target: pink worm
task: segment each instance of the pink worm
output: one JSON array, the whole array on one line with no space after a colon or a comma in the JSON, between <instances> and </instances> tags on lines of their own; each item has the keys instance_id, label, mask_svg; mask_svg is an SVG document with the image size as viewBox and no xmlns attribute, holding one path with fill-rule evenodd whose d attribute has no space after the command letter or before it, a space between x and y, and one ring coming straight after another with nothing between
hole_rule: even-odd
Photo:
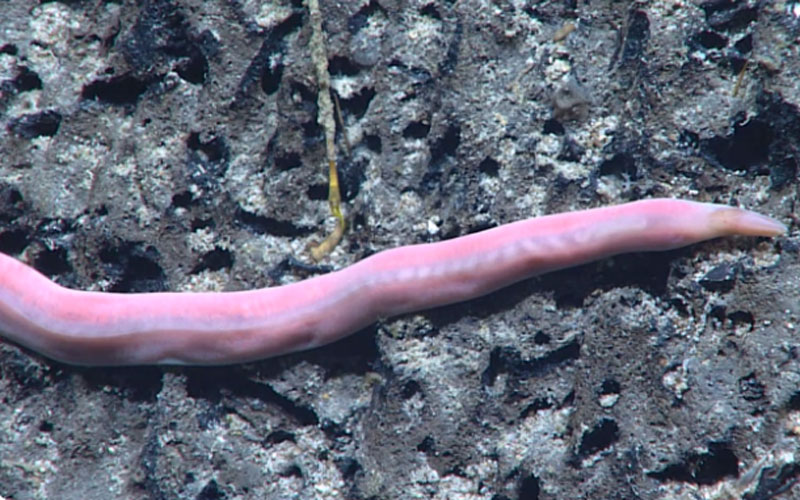
<instances>
[{"instance_id":1,"label":"pink worm","mask_svg":"<svg viewBox=\"0 0 800 500\"><path fill-rule=\"evenodd\" d=\"M123 294L72 290L60 286L16 259L0 253L0 334L45 356L69 363L91 365L194 364L204 365L240 363L316 347L335 341L382 318L471 299L535 275L626 252L667 250L717 237L730 235L773 236L783 233L786 228L774 219L741 209L721 205L664 199L657 199L523 220L443 242L405 246L381 252L341 270L284 286L237 292Z\"/></svg>"}]
</instances>

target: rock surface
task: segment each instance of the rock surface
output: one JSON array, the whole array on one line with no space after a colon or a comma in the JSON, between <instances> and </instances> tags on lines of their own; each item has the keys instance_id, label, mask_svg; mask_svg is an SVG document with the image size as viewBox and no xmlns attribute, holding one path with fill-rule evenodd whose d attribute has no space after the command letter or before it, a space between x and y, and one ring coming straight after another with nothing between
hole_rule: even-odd
<instances>
[{"instance_id":1,"label":"rock surface","mask_svg":"<svg viewBox=\"0 0 800 500\"><path fill-rule=\"evenodd\" d=\"M62 365L6 343L0 345L0 498L161 499L311 498L332 499L796 498L800 493L800 362L798 348L800 245L795 230L776 240L729 239L666 253L628 255L534 279L474 301L383 322L327 348L246 365L220 368L85 368ZM333 88L341 104L340 165L351 229L325 265L339 268L385 248L452 237L522 218L661 195L736 204L794 222L800 143L800 3L747 0L634 2L321 0ZM317 122L316 81L308 49L309 17L301 1L151 0L120 2L3 2L0 29L0 251L18 256L68 287L113 291L232 290L276 285L308 277L306 246L330 231L323 138Z\"/></svg>"}]
</instances>

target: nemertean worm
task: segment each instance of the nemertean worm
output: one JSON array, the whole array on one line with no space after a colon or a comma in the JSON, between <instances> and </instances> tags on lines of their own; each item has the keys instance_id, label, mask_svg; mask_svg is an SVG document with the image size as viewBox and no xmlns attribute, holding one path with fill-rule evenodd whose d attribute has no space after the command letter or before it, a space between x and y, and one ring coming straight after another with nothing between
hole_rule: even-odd
<instances>
[{"instance_id":1,"label":"nemertean worm","mask_svg":"<svg viewBox=\"0 0 800 500\"><path fill-rule=\"evenodd\" d=\"M0 335L53 359L83 365L193 364L206 365L241 363L320 346L335 341L382 318L471 299L535 275L622 253L665 250L727 235L774 236L785 232L785 227L774 219L734 207L669 199L657 199L529 219L437 243L411 245L383 251L339 271L283 286L238 292L120 294L71 290L60 286L18 260L0 253Z\"/></svg>"}]
</instances>

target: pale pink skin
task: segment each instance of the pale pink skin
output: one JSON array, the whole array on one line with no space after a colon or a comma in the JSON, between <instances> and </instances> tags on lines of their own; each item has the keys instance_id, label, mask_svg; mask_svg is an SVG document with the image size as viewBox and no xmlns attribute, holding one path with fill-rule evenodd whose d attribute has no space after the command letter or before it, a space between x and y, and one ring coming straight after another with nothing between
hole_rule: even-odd
<instances>
[{"instance_id":1,"label":"pale pink skin","mask_svg":"<svg viewBox=\"0 0 800 500\"><path fill-rule=\"evenodd\" d=\"M382 318L471 299L536 275L621 253L666 250L726 235L773 236L783 233L786 227L773 219L733 207L668 199L657 199L524 220L474 234L436 243L406 246L381 252L339 271L285 286L238 292L123 294L79 291L63 288L28 266L0 253L0 335L53 359L81 365L191 364L208 365L240 363L321 346L342 338Z\"/></svg>"}]
</instances>

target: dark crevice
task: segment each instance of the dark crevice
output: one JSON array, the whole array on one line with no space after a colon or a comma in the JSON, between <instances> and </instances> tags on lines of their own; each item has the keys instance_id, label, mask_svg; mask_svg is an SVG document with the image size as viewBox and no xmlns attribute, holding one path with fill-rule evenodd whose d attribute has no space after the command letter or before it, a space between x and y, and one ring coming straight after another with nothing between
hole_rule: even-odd
<instances>
[{"instance_id":1,"label":"dark crevice","mask_svg":"<svg viewBox=\"0 0 800 500\"><path fill-rule=\"evenodd\" d=\"M250 379L247 374L235 368L216 367L194 367L186 369L187 382L186 391L189 397L206 400L213 405L220 405L224 398L235 396L246 398L252 398L277 407L300 425L317 425L320 421L311 407L298 403L275 391L270 385Z\"/></svg>"},{"instance_id":2,"label":"dark crevice","mask_svg":"<svg viewBox=\"0 0 800 500\"><path fill-rule=\"evenodd\" d=\"M766 467L761 470L758 479L758 484L752 493L744 496L742 500L762 500L777 499L782 494L793 488L800 480L800 464L794 463L788 463L777 467Z\"/></svg>"},{"instance_id":3,"label":"dark crevice","mask_svg":"<svg viewBox=\"0 0 800 500\"><path fill-rule=\"evenodd\" d=\"M739 272L739 265L728 263L723 263L712 269L699 279L699 284L706 290L718 292L728 292L732 290L736 284L737 276Z\"/></svg>"},{"instance_id":4,"label":"dark crevice","mask_svg":"<svg viewBox=\"0 0 800 500\"><path fill-rule=\"evenodd\" d=\"M173 2L165 1L153 1L144 3L128 36L120 43L127 62L137 70L146 71L168 58L185 56L188 50L190 25L179 6Z\"/></svg>"},{"instance_id":5,"label":"dark crevice","mask_svg":"<svg viewBox=\"0 0 800 500\"><path fill-rule=\"evenodd\" d=\"M572 137L566 136L562 140L562 145L557 158L560 161L579 162L585 153L585 148L574 139ZM628 170L630 172L630 166L623 166L622 171ZM634 162L633 177L637 174ZM599 170L603 171L603 166L601 166ZM620 174L622 172L618 171L614 173ZM606 168L610 167L613 169L610 164ZM632 175L629 172L628 175Z\"/></svg>"},{"instance_id":6,"label":"dark crevice","mask_svg":"<svg viewBox=\"0 0 800 500\"><path fill-rule=\"evenodd\" d=\"M61 114L51 110L36 113L23 115L10 121L8 128L17 135L26 139L31 139L44 136L49 137L55 136L59 129L62 118Z\"/></svg>"},{"instance_id":7,"label":"dark crevice","mask_svg":"<svg viewBox=\"0 0 800 500\"><path fill-rule=\"evenodd\" d=\"M665 296L672 263L684 250L673 250L673 251L654 253L636 253L614 258L606 265L593 263L544 275L540 278L540 287L554 291L554 298L557 308L582 307L586 298L597 290L607 290L624 286L632 286L637 287L654 296Z\"/></svg>"},{"instance_id":8,"label":"dark crevice","mask_svg":"<svg viewBox=\"0 0 800 500\"><path fill-rule=\"evenodd\" d=\"M365 374L375 370L375 366L379 363L380 355L377 342L378 337L377 326L373 324L327 346L297 355L324 368L326 377L330 378L350 374Z\"/></svg>"},{"instance_id":9,"label":"dark crevice","mask_svg":"<svg viewBox=\"0 0 800 500\"><path fill-rule=\"evenodd\" d=\"M348 438L352 437L352 431L348 427L337 422L329 418L324 418L321 423L320 427L324 434L332 441L342 438Z\"/></svg>"},{"instance_id":10,"label":"dark crevice","mask_svg":"<svg viewBox=\"0 0 800 500\"><path fill-rule=\"evenodd\" d=\"M190 230L194 232L203 229L212 229L216 227L216 224L213 218L207 217L197 217L192 219L190 227Z\"/></svg>"},{"instance_id":11,"label":"dark crevice","mask_svg":"<svg viewBox=\"0 0 800 500\"><path fill-rule=\"evenodd\" d=\"M296 442L296 435L292 432L287 431L283 430L276 430L267 435L265 442L269 444L278 444L284 442Z\"/></svg>"},{"instance_id":12,"label":"dark crevice","mask_svg":"<svg viewBox=\"0 0 800 500\"><path fill-rule=\"evenodd\" d=\"M701 148L714 163L726 169L737 171L750 169L762 166L769 160L770 146L774 136L773 130L769 123L760 119L752 119L746 122L734 124L733 133L727 136L717 136L701 141Z\"/></svg>"},{"instance_id":13,"label":"dark crevice","mask_svg":"<svg viewBox=\"0 0 800 500\"><path fill-rule=\"evenodd\" d=\"M0 252L12 255L16 255L22 252L31 242L30 231L26 229L18 228L14 228L12 229L7 229L0 232Z\"/></svg>"},{"instance_id":14,"label":"dark crevice","mask_svg":"<svg viewBox=\"0 0 800 500\"><path fill-rule=\"evenodd\" d=\"M621 390L621 386L619 382L613 379L609 378L610 379L605 379L602 383L600 390L600 395L608 395L619 394Z\"/></svg>"},{"instance_id":15,"label":"dark crevice","mask_svg":"<svg viewBox=\"0 0 800 500\"><path fill-rule=\"evenodd\" d=\"M613 420L609 418L603 418L593 426L593 427L582 434L577 452L578 457L583 458L592 455L609 447L619 440L620 434L620 430L618 424Z\"/></svg>"},{"instance_id":16,"label":"dark crevice","mask_svg":"<svg viewBox=\"0 0 800 500\"><path fill-rule=\"evenodd\" d=\"M126 242L113 246L107 246L100 250L98 257L103 265L105 276L111 279L114 284L106 291L115 292L154 292L165 291L169 289L164 271L158 263L159 255L155 247L139 243Z\"/></svg>"},{"instance_id":17,"label":"dark crevice","mask_svg":"<svg viewBox=\"0 0 800 500\"><path fill-rule=\"evenodd\" d=\"M530 474L522 478L518 490L518 500L538 500L540 495L541 487L540 480L537 476Z\"/></svg>"},{"instance_id":18,"label":"dark crevice","mask_svg":"<svg viewBox=\"0 0 800 500\"><path fill-rule=\"evenodd\" d=\"M442 16L436 7L434 3L430 3L419 9L421 15L438 21L442 21Z\"/></svg>"},{"instance_id":19,"label":"dark crevice","mask_svg":"<svg viewBox=\"0 0 800 500\"><path fill-rule=\"evenodd\" d=\"M276 236L304 236L311 233L316 229L297 225L292 222L255 214L239 208L235 214L234 219L238 224L258 234L268 234Z\"/></svg>"},{"instance_id":20,"label":"dark crevice","mask_svg":"<svg viewBox=\"0 0 800 500\"><path fill-rule=\"evenodd\" d=\"M24 66L19 68L19 72L12 82L18 92L23 92L42 89L42 82L37 73Z\"/></svg>"},{"instance_id":21,"label":"dark crevice","mask_svg":"<svg viewBox=\"0 0 800 500\"><path fill-rule=\"evenodd\" d=\"M218 484L215 479L211 479L202 489L195 498L195 500L223 500L227 498L227 496L222 488Z\"/></svg>"},{"instance_id":22,"label":"dark crevice","mask_svg":"<svg viewBox=\"0 0 800 500\"><path fill-rule=\"evenodd\" d=\"M282 477L292 477L303 478L304 476L301 468L297 464L289 465L282 470L278 472L278 475Z\"/></svg>"},{"instance_id":23,"label":"dark crevice","mask_svg":"<svg viewBox=\"0 0 800 500\"><path fill-rule=\"evenodd\" d=\"M497 347L491 352L489 364L482 374L482 383L486 386L492 386L499 375L505 373L517 379L522 380L541 376L549 372L553 369L563 364L577 359L580 355L580 345L577 340L573 340L541 357L536 358L524 359L516 348L510 347Z\"/></svg>"},{"instance_id":24,"label":"dark crevice","mask_svg":"<svg viewBox=\"0 0 800 500\"><path fill-rule=\"evenodd\" d=\"M752 331L755 327L755 318L753 314L748 311L744 311L739 310L731 312L728 316L728 319L731 323L732 327L735 328L739 326L748 326L748 331Z\"/></svg>"},{"instance_id":25,"label":"dark crevice","mask_svg":"<svg viewBox=\"0 0 800 500\"><path fill-rule=\"evenodd\" d=\"M564 127L560 121L553 118L545 120L542 132L545 134L560 135L564 135L566 131Z\"/></svg>"},{"instance_id":26,"label":"dark crevice","mask_svg":"<svg viewBox=\"0 0 800 500\"><path fill-rule=\"evenodd\" d=\"M370 87L365 87L357 93L346 99L340 99L341 108L343 112L346 112L360 119L366 114L370 103L376 94L375 90Z\"/></svg>"},{"instance_id":27,"label":"dark crevice","mask_svg":"<svg viewBox=\"0 0 800 500\"><path fill-rule=\"evenodd\" d=\"M174 194L171 201L171 206L174 208L189 208L192 204L194 200L191 192L189 190Z\"/></svg>"},{"instance_id":28,"label":"dark crevice","mask_svg":"<svg viewBox=\"0 0 800 500\"><path fill-rule=\"evenodd\" d=\"M329 187L327 183L317 183L309 185L306 191L306 195L310 200L317 201L327 200L328 198Z\"/></svg>"},{"instance_id":29,"label":"dark crevice","mask_svg":"<svg viewBox=\"0 0 800 500\"><path fill-rule=\"evenodd\" d=\"M274 164L277 169L282 171L286 171L297 168L302 166L301 159L300 155L295 152L287 152L283 154L279 154L274 157Z\"/></svg>"},{"instance_id":30,"label":"dark crevice","mask_svg":"<svg viewBox=\"0 0 800 500\"><path fill-rule=\"evenodd\" d=\"M195 84L204 84L209 68L208 62L205 56L201 50L195 46L191 46L188 51L187 57L177 63L176 67L176 71L181 78L190 83Z\"/></svg>"},{"instance_id":31,"label":"dark crevice","mask_svg":"<svg viewBox=\"0 0 800 500\"><path fill-rule=\"evenodd\" d=\"M793 393L785 404L785 408L789 411L800 411L800 390Z\"/></svg>"},{"instance_id":32,"label":"dark crevice","mask_svg":"<svg viewBox=\"0 0 800 500\"><path fill-rule=\"evenodd\" d=\"M264 39L258 52L253 58L240 82L236 95L236 101L240 101L246 97L253 86L257 83L264 93L271 95L278 91L281 85L285 67L283 60L286 52L286 37L297 30L302 26L304 17L302 12L295 12L284 20L269 30Z\"/></svg>"},{"instance_id":33,"label":"dark crevice","mask_svg":"<svg viewBox=\"0 0 800 500\"><path fill-rule=\"evenodd\" d=\"M707 22L713 29L721 31L737 31L745 28L758 19L758 5L748 5L748 2L743 2L727 0L713 0L700 4L700 8L704 10Z\"/></svg>"},{"instance_id":34,"label":"dark crevice","mask_svg":"<svg viewBox=\"0 0 800 500\"><path fill-rule=\"evenodd\" d=\"M604 176L615 175L624 179L637 180L637 171L636 162L633 155L622 153L618 153L609 159L602 162L599 167L598 174Z\"/></svg>"},{"instance_id":35,"label":"dark crevice","mask_svg":"<svg viewBox=\"0 0 800 500\"><path fill-rule=\"evenodd\" d=\"M368 149L374 153L381 154L383 149L382 146L382 142L381 138L377 135L366 135L364 138L364 142Z\"/></svg>"},{"instance_id":36,"label":"dark crevice","mask_svg":"<svg viewBox=\"0 0 800 500\"><path fill-rule=\"evenodd\" d=\"M402 133L404 138L413 139L421 139L426 138L430 130L431 124L427 121L413 121L406 126Z\"/></svg>"},{"instance_id":37,"label":"dark crevice","mask_svg":"<svg viewBox=\"0 0 800 500\"><path fill-rule=\"evenodd\" d=\"M339 174L340 192L342 200L348 202L354 200L360 191L360 188L366 177L366 170L367 162L363 160L355 160L353 161L343 161L339 163L338 168ZM329 187L328 183L317 183L309 185L306 191L306 195L310 200L319 201L327 200L329 195Z\"/></svg>"},{"instance_id":38,"label":"dark crevice","mask_svg":"<svg viewBox=\"0 0 800 500\"><path fill-rule=\"evenodd\" d=\"M186 143L187 146L190 150L199 152L205 154L205 160L209 162L218 162L227 158L228 152L224 139L218 137L214 137L204 142L200 140L200 133L194 132L188 136Z\"/></svg>"},{"instance_id":39,"label":"dark crevice","mask_svg":"<svg viewBox=\"0 0 800 500\"><path fill-rule=\"evenodd\" d=\"M687 454L681 462L671 464L659 471L646 473L648 476L661 481L670 481L687 482L702 485L709 485L717 483L727 477L739 477L738 466L738 458L726 443L710 443L707 452L701 453L694 452Z\"/></svg>"},{"instance_id":40,"label":"dark crevice","mask_svg":"<svg viewBox=\"0 0 800 500\"><path fill-rule=\"evenodd\" d=\"M753 116L739 114L734 117L731 133L725 136L715 136L708 138L701 138L699 133L686 129L681 132L678 141L679 146L703 157L710 163L720 168L762 175L769 173L771 190L779 190L795 182L800 171L800 157L797 152L800 145L795 138L800 137L800 112L795 104L786 101L778 94L763 92L756 97L757 114ZM780 137L789 140L776 140Z\"/></svg>"},{"instance_id":41,"label":"dark crevice","mask_svg":"<svg viewBox=\"0 0 800 500\"><path fill-rule=\"evenodd\" d=\"M437 163L441 161L446 157L451 157L455 156L456 151L460 143L460 126L453 124L448 126L445 132L431 147L431 163Z\"/></svg>"},{"instance_id":42,"label":"dark crevice","mask_svg":"<svg viewBox=\"0 0 800 500\"><path fill-rule=\"evenodd\" d=\"M385 11L377 0L371 0L368 4L364 6L352 16L348 21L348 29L351 34L354 34L368 26L369 22L369 18L376 14L385 14Z\"/></svg>"},{"instance_id":43,"label":"dark crevice","mask_svg":"<svg viewBox=\"0 0 800 500\"><path fill-rule=\"evenodd\" d=\"M163 383L162 379L163 373L161 368L149 366L140 366L138 367L116 367L112 369L100 368L75 367L71 369L80 371L84 383L89 386L87 390L113 394L128 401L135 402L144 402L155 403L163 388Z\"/></svg>"},{"instance_id":44,"label":"dark crevice","mask_svg":"<svg viewBox=\"0 0 800 500\"><path fill-rule=\"evenodd\" d=\"M316 143L322 141L323 137L323 130L321 126L315 118L302 124L301 127L303 131L304 140L305 140L307 144L312 143Z\"/></svg>"},{"instance_id":45,"label":"dark crevice","mask_svg":"<svg viewBox=\"0 0 800 500\"><path fill-rule=\"evenodd\" d=\"M275 93L279 90L285 66L284 68L284 63L275 61L269 64L264 65L261 75L261 88L268 96Z\"/></svg>"},{"instance_id":46,"label":"dark crevice","mask_svg":"<svg viewBox=\"0 0 800 500\"><path fill-rule=\"evenodd\" d=\"M499 173L500 165L496 160L490 157L487 157L483 160L482 160L478 166L479 171L484 174L490 177L497 177Z\"/></svg>"},{"instance_id":47,"label":"dark crevice","mask_svg":"<svg viewBox=\"0 0 800 500\"><path fill-rule=\"evenodd\" d=\"M133 27L120 45L126 60L136 73L142 74L163 73L173 70L184 80L193 84L201 84L205 82L209 68L207 56L215 54L219 51L219 42L209 29L199 34L193 33L191 24L177 3L163 1L145 2Z\"/></svg>"},{"instance_id":48,"label":"dark crevice","mask_svg":"<svg viewBox=\"0 0 800 500\"><path fill-rule=\"evenodd\" d=\"M784 100L780 94L765 92L757 96L758 117L769 123L772 130L780 131L779 136L790 140L773 140L768 147L771 189L778 190L797 180L797 174L800 169L798 164L800 160L798 153L800 149L800 112L796 104Z\"/></svg>"},{"instance_id":49,"label":"dark crevice","mask_svg":"<svg viewBox=\"0 0 800 500\"><path fill-rule=\"evenodd\" d=\"M228 269L232 268L234 261L233 255L231 251L226 249L216 248L204 254L190 272L190 274L197 274L206 271L217 271L223 269Z\"/></svg>"},{"instance_id":50,"label":"dark crevice","mask_svg":"<svg viewBox=\"0 0 800 500\"><path fill-rule=\"evenodd\" d=\"M360 66L350 59L346 57L339 56L335 56L329 60L329 72L332 76L335 75L354 76L358 74L361 70Z\"/></svg>"},{"instance_id":51,"label":"dark crevice","mask_svg":"<svg viewBox=\"0 0 800 500\"><path fill-rule=\"evenodd\" d=\"M299 101L306 111L316 113L317 105L317 95L315 90L301 82L295 81L290 82L290 90L294 101Z\"/></svg>"},{"instance_id":52,"label":"dark crevice","mask_svg":"<svg viewBox=\"0 0 800 500\"><path fill-rule=\"evenodd\" d=\"M350 457L334 458L334 463L346 481L352 481L357 473L363 469L359 462L354 458Z\"/></svg>"},{"instance_id":53,"label":"dark crevice","mask_svg":"<svg viewBox=\"0 0 800 500\"><path fill-rule=\"evenodd\" d=\"M650 36L650 26L649 19L644 11L640 10L632 10L628 19L628 25L622 52L622 60L623 64L630 61L640 60L645 52Z\"/></svg>"},{"instance_id":54,"label":"dark crevice","mask_svg":"<svg viewBox=\"0 0 800 500\"><path fill-rule=\"evenodd\" d=\"M748 34L734 43L734 46L739 53L743 55L747 55L752 51L753 47L753 38L752 34Z\"/></svg>"},{"instance_id":55,"label":"dark crevice","mask_svg":"<svg viewBox=\"0 0 800 500\"><path fill-rule=\"evenodd\" d=\"M338 163L340 188L342 200L348 202L352 202L358 195L361 187L366 178L366 172L369 162L364 156L351 159L344 159Z\"/></svg>"},{"instance_id":56,"label":"dark crevice","mask_svg":"<svg viewBox=\"0 0 800 500\"><path fill-rule=\"evenodd\" d=\"M422 389L418 382L414 380L410 380L404 384L401 390L401 397L406 400L410 399L416 395L422 393Z\"/></svg>"},{"instance_id":57,"label":"dark crevice","mask_svg":"<svg viewBox=\"0 0 800 500\"><path fill-rule=\"evenodd\" d=\"M147 90L150 81L136 77L129 73L108 79L100 80L96 80L83 87L81 94L82 99L96 100L103 103L115 105L126 105L135 104L138 100Z\"/></svg>"},{"instance_id":58,"label":"dark crevice","mask_svg":"<svg viewBox=\"0 0 800 500\"><path fill-rule=\"evenodd\" d=\"M693 36L689 44L690 46L695 47L699 46L705 49L721 49L727 46L728 42L728 38L711 30L706 30L698 33Z\"/></svg>"},{"instance_id":59,"label":"dark crevice","mask_svg":"<svg viewBox=\"0 0 800 500\"><path fill-rule=\"evenodd\" d=\"M531 415L536 413L541 410L552 408L554 404L550 399L545 397L535 399L529 404L524 408L520 415L520 419L525 419Z\"/></svg>"},{"instance_id":60,"label":"dark crevice","mask_svg":"<svg viewBox=\"0 0 800 500\"><path fill-rule=\"evenodd\" d=\"M426 436L416 447L417 451L428 454L435 450L435 439L431 436Z\"/></svg>"},{"instance_id":61,"label":"dark crevice","mask_svg":"<svg viewBox=\"0 0 800 500\"><path fill-rule=\"evenodd\" d=\"M431 156L428 168L423 177L421 183L422 189L427 192L434 192L442 188L441 184L444 173L444 166L443 164L445 159L454 157L461 140L460 135L461 130L459 126L455 124L450 124L442 136L435 140L430 147L430 154Z\"/></svg>"},{"instance_id":62,"label":"dark crevice","mask_svg":"<svg viewBox=\"0 0 800 500\"><path fill-rule=\"evenodd\" d=\"M39 252L34 259L32 266L41 273L47 276L55 276L68 273L73 270L69 262L67 255L67 251L63 248L55 248L51 249L47 248Z\"/></svg>"}]
</instances>

